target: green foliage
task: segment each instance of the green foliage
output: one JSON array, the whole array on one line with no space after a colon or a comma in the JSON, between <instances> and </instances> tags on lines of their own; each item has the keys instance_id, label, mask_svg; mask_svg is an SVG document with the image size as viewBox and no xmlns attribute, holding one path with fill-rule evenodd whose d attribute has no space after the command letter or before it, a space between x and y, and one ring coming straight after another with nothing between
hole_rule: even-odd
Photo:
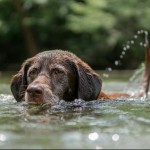
<instances>
[{"instance_id":1,"label":"green foliage","mask_svg":"<svg viewBox=\"0 0 150 150\"><path fill-rule=\"evenodd\" d=\"M16 64L20 63L29 56L28 44L26 34L23 29L23 27L29 28L30 34L36 42L31 44L36 44L38 48L37 52L47 49L63 49L71 51L77 54L95 68L102 69L109 66L114 68L114 61L118 59L122 50L124 44L133 37L139 29L150 31L150 8L149 10L150 0L78 0L18 0L21 4L21 9L24 14L24 18L19 14L14 5L14 0L0 0L0 65L1 63L0 69L11 69L13 70ZM118 67L121 69L126 68L130 69L137 67L144 58L144 50L139 45L140 41L143 41L143 37L140 37L133 47L127 54L122 61L122 66ZM16 55L15 59L12 55Z\"/></svg>"},{"instance_id":2,"label":"green foliage","mask_svg":"<svg viewBox=\"0 0 150 150\"><path fill-rule=\"evenodd\" d=\"M70 5L70 9L74 12L69 15L68 16L68 27L74 31L77 32L89 32L93 33L94 32L100 28L111 29L114 25L116 21L116 20L113 15L109 13L106 11L105 10L108 4L108 2L104 0L96 1L98 0L86 0L85 3L77 3L73 1L72 2Z\"/></svg>"}]
</instances>

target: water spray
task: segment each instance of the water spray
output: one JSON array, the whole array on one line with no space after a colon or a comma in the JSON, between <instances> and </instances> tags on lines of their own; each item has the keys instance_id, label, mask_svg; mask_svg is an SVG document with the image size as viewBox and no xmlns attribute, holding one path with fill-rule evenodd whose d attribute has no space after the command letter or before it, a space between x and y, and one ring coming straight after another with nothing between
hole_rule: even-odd
<instances>
[{"instance_id":1,"label":"water spray","mask_svg":"<svg viewBox=\"0 0 150 150\"><path fill-rule=\"evenodd\" d=\"M114 61L114 65L117 66L121 65L121 61L124 57L125 56L127 51L135 44L135 40L136 40L141 36L139 35L144 34L145 36L145 42L140 42L139 45L146 48L149 47L148 36L148 31L144 30L139 30L138 29L137 34L136 33L130 41L126 41L128 42L123 47L121 54L119 55L119 59ZM109 73L110 72L114 70L110 67L108 67L105 69L107 72L108 73L103 73L103 77L108 78L110 76Z\"/></svg>"}]
</instances>

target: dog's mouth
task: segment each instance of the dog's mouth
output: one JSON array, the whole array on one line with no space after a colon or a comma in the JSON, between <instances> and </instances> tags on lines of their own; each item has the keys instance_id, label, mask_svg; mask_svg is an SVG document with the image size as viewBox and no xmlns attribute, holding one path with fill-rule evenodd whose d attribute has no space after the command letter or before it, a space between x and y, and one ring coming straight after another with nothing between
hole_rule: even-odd
<instances>
[{"instance_id":1,"label":"dog's mouth","mask_svg":"<svg viewBox=\"0 0 150 150\"><path fill-rule=\"evenodd\" d=\"M55 96L55 97L47 99L43 99L42 97L42 99L38 98L28 98L26 99L25 97L25 101L29 104L34 105L49 104L54 105L59 101L58 97Z\"/></svg>"},{"instance_id":2,"label":"dog's mouth","mask_svg":"<svg viewBox=\"0 0 150 150\"><path fill-rule=\"evenodd\" d=\"M38 114L45 114L45 112L49 112L52 106L50 103L38 104L34 102L27 102L29 103L24 102L26 103L21 103L21 104L23 107L26 113L27 112L29 114L35 114L33 115Z\"/></svg>"},{"instance_id":3,"label":"dog's mouth","mask_svg":"<svg viewBox=\"0 0 150 150\"><path fill-rule=\"evenodd\" d=\"M27 103L30 105L37 105L46 104L43 102L44 103L33 101L29 101L28 99Z\"/></svg>"}]
</instances>

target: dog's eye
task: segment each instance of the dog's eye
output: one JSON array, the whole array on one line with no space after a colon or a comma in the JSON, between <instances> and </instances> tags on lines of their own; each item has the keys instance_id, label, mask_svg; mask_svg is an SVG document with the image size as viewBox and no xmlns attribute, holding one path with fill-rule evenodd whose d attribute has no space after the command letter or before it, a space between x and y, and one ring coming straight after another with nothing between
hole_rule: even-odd
<instances>
[{"instance_id":1,"label":"dog's eye","mask_svg":"<svg viewBox=\"0 0 150 150\"><path fill-rule=\"evenodd\" d=\"M56 75L60 74L62 72L59 70L55 70L52 72Z\"/></svg>"},{"instance_id":2,"label":"dog's eye","mask_svg":"<svg viewBox=\"0 0 150 150\"><path fill-rule=\"evenodd\" d=\"M32 69L29 73L29 75L33 76L37 74L37 72L38 72L36 68Z\"/></svg>"},{"instance_id":3,"label":"dog's eye","mask_svg":"<svg viewBox=\"0 0 150 150\"><path fill-rule=\"evenodd\" d=\"M54 69L53 72L53 74L58 75L63 73L63 71L58 69Z\"/></svg>"}]
</instances>

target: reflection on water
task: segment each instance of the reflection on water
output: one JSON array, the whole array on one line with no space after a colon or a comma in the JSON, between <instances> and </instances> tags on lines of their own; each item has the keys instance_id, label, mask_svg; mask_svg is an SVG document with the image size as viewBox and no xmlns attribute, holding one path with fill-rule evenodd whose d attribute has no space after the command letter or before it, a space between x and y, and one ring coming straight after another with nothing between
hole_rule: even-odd
<instances>
[{"instance_id":1,"label":"reflection on water","mask_svg":"<svg viewBox=\"0 0 150 150\"><path fill-rule=\"evenodd\" d=\"M112 140L117 142L119 139L119 135L118 134L115 134L112 136Z\"/></svg>"},{"instance_id":2,"label":"reflection on water","mask_svg":"<svg viewBox=\"0 0 150 150\"><path fill-rule=\"evenodd\" d=\"M0 148L9 148L13 149L18 148L35 148L33 149L42 148L64 148L62 149L71 148L91 148L95 149L112 148L150 148L150 141L149 143L150 135L150 99L123 99L111 101L97 101L85 102L79 99L68 103L62 100L58 104L54 106L48 106L44 105L36 107L37 106L29 106L24 103L18 104L16 102L12 96L9 92L9 88L8 84L4 84L5 86L0 87L1 92L6 88L7 91L0 95ZM120 81L116 82L107 82L103 87L109 91L122 91L127 84L126 82L122 82Z\"/></svg>"},{"instance_id":3,"label":"reflection on water","mask_svg":"<svg viewBox=\"0 0 150 150\"><path fill-rule=\"evenodd\" d=\"M149 98L143 101L139 100L125 100L103 101L99 101L85 102L81 100L77 100L71 103L67 103L62 100L59 104L48 109L43 109L41 105L35 108L35 106L29 106L25 104L17 104L11 95L0 94L0 101L1 102L0 109L0 144L1 148L93 148L97 149L106 148L149 148L150 146L149 140L150 136L150 103Z\"/></svg>"},{"instance_id":4,"label":"reflection on water","mask_svg":"<svg viewBox=\"0 0 150 150\"><path fill-rule=\"evenodd\" d=\"M95 133L90 133L88 136L89 140L90 140L94 141L98 139L99 135L97 132L93 132Z\"/></svg>"}]
</instances>

